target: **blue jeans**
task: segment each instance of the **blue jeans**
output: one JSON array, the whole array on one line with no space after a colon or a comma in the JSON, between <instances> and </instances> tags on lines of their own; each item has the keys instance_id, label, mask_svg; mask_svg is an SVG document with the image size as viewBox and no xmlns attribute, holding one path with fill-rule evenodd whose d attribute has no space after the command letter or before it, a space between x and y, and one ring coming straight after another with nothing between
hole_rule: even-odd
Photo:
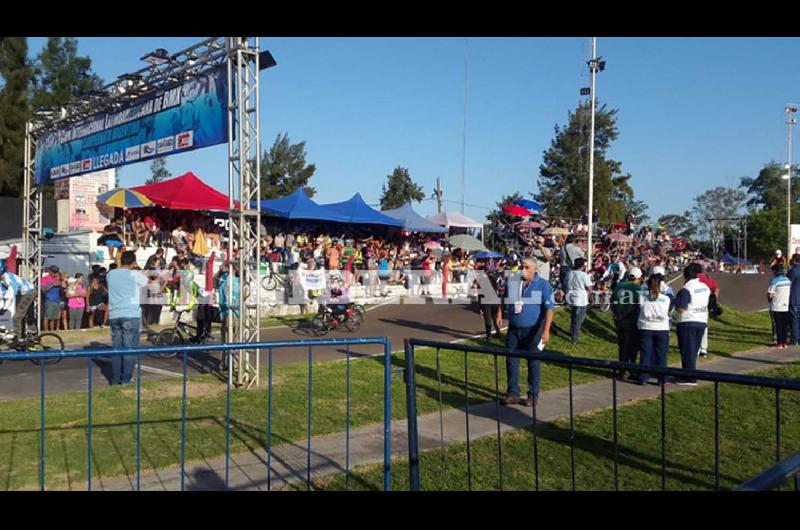
<instances>
[{"instance_id":1,"label":"blue jeans","mask_svg":"<svg viewBox=\"0 0 800 530\"><path fill-rule=\"evenodd\" d=\"M573 344L577 344L579 340L580 332L584 321L587 315L588 306L571 306L571 322L570 333Z\"/></svg>"},{"instance_id":2,"label":"blue jeans","mask_svg":"<svg viewBox=\"0 0 800 530\"><path fill-rule=\"evenodd\" d=\"M541 339L543 328L541 322L538 326L521 328L509 326L505 342L507 348L530 352L538 352L538 345ZM519 367L520 359L515 357L506 357L506 363L508 386L508 394L520 397L519 378ZM528 393L532 394L534 400L538 398L540 383L540 361L527 360L528 366Z\"/></svg>"},{"instance_id":3,"label":"blue jeans","mask_svg":"<svg viewBox=\"0 0 800 530\"><path fill-rule=\"evenodd\" d=\"M706 324L698 323L682 323L677 325L677 335L681 357L682 368L688 370L696 370L696 359L700 349L700 345L706 328Z\"/></svg>"},{"instance_id":4,"label":"blue jeans","mask_svg":"<svg viewBox=\"0 0 800 530\"><path fill-rule=\"evenodd\" d=\"M791 305L789 309L789 327L791 331L791 336L792 344L796 345L800 344L800 306L795 305Z\"/></svg>"},{"instance_id":5,"label":"blue jeans","mask_svg":"<svg viewBox=\"0 0 800 530\"><path fill-rule=\"evenodd\" d=\"M667 368L667 356L669 344L669 330L660 331L644 330L640 330L639 335L641 354L640 364L644 367L652 366ZM647 383L650 378L649 374L643 372L639 374L639 380L643 383Z\"/></svg>"},{"instance_id":6,"label":"blue jeans","mask_svg":"<svg viewBox=\"0 0 800 530\"><path fill-rule=\"evenodd\" d=\"M140 343L141 323L141 318L116 318L109 320L112 336L112 341L114 349L131 348L138 348ZM135 364L135 356L131 355L124 356L112 356L112 368L111 385L130 384L133 380L133 371Z\"/></svg>"}]
</instances>

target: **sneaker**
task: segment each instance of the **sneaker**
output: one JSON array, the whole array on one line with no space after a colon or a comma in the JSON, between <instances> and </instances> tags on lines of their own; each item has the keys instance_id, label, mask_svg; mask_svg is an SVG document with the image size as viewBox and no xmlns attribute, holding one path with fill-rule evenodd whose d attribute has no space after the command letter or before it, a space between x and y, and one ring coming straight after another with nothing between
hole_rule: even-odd
<instances>
[{"instance_id":1,"label":"sneaker","mask_svg":"<svg viewBox=\"0 0 800 530\"><path fill-rule=\"evenodd\" d=\"M526 399L522 399L521 398L520 403L522 406L526 406L535 407L537 403L537 400L533 398L532 394L528 393Z\"/></svg>"},{"instance_id":2,"label":"sneaker","mask_svg":"<svg viewBox=\"0 0 800 530\"><path fill-rule=\"evenodd\" d=\"M521 401L519 397L512 394L509 394L503 399L501 403L504 405L510 405L521 404Z\"/></svg>"},{"instance_id":3,"label":"sneaker","mask_svg":"<svg viewBox=\"0 0 800 530\"><path fill-rule=\"evenodd\" d=\"M699 357L703 358L707 358L708 356L708 355L707 351L703 350L700 350L699 353Z\"/></svg>"},{"instance_id":4,"label":"sneaker","mask_svg":"<svg viewBox=\"0 0 800 530\"><path fill-rule=\"evenodd\" d=\"M787 343L786 345L785 343L780 345L780 349L787 349Z\"/></svg>"}]
</instances>

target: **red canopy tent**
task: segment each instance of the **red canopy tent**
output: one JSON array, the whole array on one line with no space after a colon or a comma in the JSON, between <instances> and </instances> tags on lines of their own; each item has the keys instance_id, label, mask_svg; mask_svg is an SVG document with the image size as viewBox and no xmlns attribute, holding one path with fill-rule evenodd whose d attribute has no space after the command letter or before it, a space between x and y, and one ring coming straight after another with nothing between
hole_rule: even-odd
<instances>
[{"instance_id":1,"label":"red canopy tent","mask_svg":"<svg viewBox=\"0 0 800 530\"><path fill-rule=\"evenodd\" d=\"M134 187L132 189L145 195L155 203L166 208L176 210L222 210L227 211L229 207L228 196L220 192L206 184L192 173L189 172L183 175L153 184Z\"/></svg>"}]
</instances>

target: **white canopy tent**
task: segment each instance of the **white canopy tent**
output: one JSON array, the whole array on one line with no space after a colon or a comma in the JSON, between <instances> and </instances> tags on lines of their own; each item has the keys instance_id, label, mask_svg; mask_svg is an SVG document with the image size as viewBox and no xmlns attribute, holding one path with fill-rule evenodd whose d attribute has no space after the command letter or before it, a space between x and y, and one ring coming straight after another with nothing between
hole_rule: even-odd
<instances>
[{"instance_id":1,"label":"white canopy tent","mask_svg":"<svg viewBox=\"0 0 800 530\"><path fill-rule=\"evenodd\" d=\"M481 241L484 242L484 228L483 224L473 220L456 211L450 211L427 217L428 221L437 225L446 227L449 231L452 227L465 228L480 229L481 237Z\"/></svg>"}]
</instances>

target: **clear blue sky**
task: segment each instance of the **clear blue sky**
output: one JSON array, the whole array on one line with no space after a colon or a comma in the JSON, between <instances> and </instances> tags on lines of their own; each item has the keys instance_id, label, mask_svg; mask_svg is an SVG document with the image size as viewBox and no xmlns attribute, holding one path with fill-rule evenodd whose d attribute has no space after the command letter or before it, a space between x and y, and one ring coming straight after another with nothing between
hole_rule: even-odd
<instances>
[{"instance_id":1,"label":"clear blue sky","mask_svg":"<svg viewBox=\"0 0 800 530\"><path fill-rule=\"evenodd\" d=\"M317 190L316 200L323 203L345 200L358 190L369 203L377 203L386 176L398 165L407 166L413 179L430 195L438 175L442 180L446 200L461 202L464 38L262 38L262 47L271 50L279 65L261 73L262 141L267 148L279 133L288 132L292 141L307 141L307 159L318 167L311 183ZM664 213L680 213L691 206L693 196L713 186L737 184L740 176L755 176L765 162L787 158L783 107L789 102L800 102L800 72L794 66L800 54L800 38L600 38L597 52L608 60L606 71L598 75L597 98L619 111L619 136L610 153L631 174L636 196L649 204L652 219ZM504 194L535 191L542 153L552 141L554 124L565 124L567 113L579 103L579 87L590 85L586 64L590 50L590 38L469 38L465 203L491 208ZM142 67L139 57L160 46L173 53L203 38L86 38L79 38L79 52L92 58L94 70L107 81ZM190 170L219 190L227 192L226 146L221 145L168 158L168 168L175 176ZM140 185L150 175L147 162L122 168L122 186ZM29 38L30 54L34 57L44 45L45 38ZM466 206L465 213L481 221L489 210ZM435 201L425 201L415 207L423 214L435 213ZM459 209L459 204L445 203L446 209Z\"/></svg>"}]
</instances>

